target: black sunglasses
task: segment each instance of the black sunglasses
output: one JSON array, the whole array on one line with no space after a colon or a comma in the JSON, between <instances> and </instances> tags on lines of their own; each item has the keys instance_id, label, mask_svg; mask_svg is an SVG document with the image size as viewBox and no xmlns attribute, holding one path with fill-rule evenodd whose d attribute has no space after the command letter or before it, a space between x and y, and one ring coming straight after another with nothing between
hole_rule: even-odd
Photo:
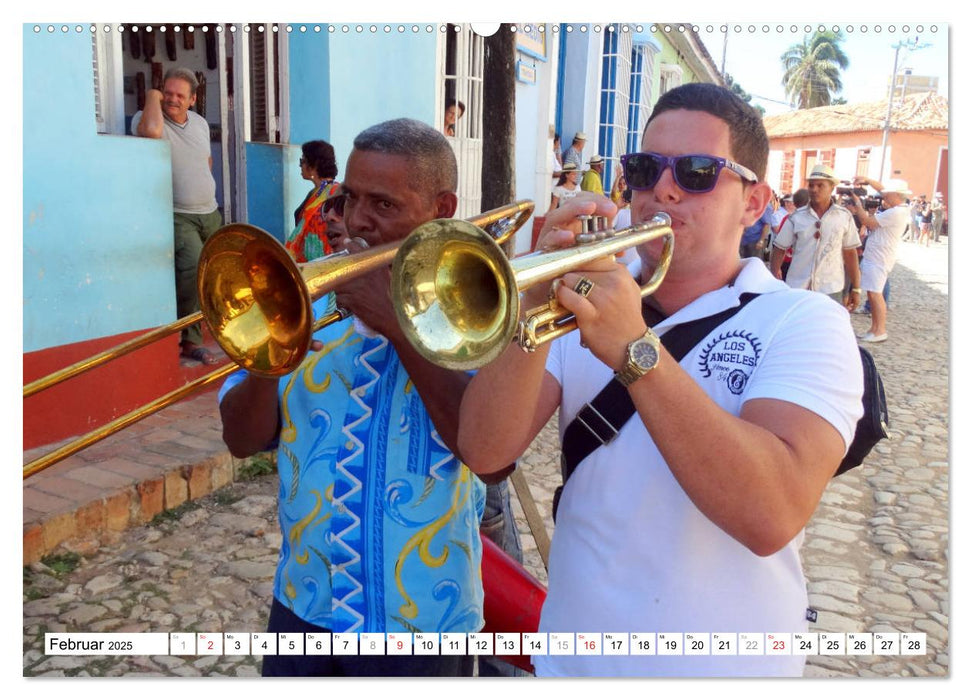
<instances>
[{"instance_id":1,"label":"black sunglasses","mask_svg":"<svg viewBox=\"0 0 971 700\"><path fill-rule=\"evenodd\" d=\"M322 213L325 215L331 211L333 211L339 216L343 217L346 198L346 194L338 194L326 199L322 206Z\"/></svg>"},{"instance_id":2,"label":"black sunglasses","mask_svg":"<svg viewBox=\"0 0 971 700\"><path fill-rule=\"evenodd\" d=\"M628 186L633 190L648 190L654 187L665 169L670 167L676 184L685 192L696 193L706 193L715 188L721 169L726 168L737 174L745 181L755 183L759 180L752 171L741 165L723 158L704 154L689 154L674 156L666 156L651 152L640 152L622 155L621 160Z\"/></svg>"}]
</instances>

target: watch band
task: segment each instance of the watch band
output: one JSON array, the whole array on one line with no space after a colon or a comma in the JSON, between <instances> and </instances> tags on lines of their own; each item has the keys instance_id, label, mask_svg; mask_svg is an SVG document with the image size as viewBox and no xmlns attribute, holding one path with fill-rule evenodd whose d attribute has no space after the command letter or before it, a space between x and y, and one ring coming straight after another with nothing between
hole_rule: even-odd
<instances>
[{"instance_id":1,"label":"watch band","mask_svg":"<svg viewBox=\"0 0 971 700\"><path fill-rule=\"evenodd\" d=\"M629 364L616 373L615 377L618 382L625 387L629 387L632 383L644 375L647 372L642 372Z\"/></svg>"}]
</instances>

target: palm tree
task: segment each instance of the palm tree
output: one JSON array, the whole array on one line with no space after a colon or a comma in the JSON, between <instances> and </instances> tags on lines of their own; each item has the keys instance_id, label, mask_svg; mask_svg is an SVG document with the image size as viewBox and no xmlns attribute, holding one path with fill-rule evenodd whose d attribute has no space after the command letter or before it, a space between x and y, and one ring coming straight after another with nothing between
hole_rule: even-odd
<instances>
[{"instance_id":1,"label":"palm tree","mask_svg":"<svg viewBox=\"0 0 971 700\"><path fill-rule=\"evenodd\" d=\"M830 105L833 101L834 95L842 90L840 71L848 67L849 59L840 46L843 37L830 31L818 31L811 35L807 35L802 43L793 45L780 57L785 72L782 83L786 90L787 97L801 109Z\"/></svg>"}]
</instances>

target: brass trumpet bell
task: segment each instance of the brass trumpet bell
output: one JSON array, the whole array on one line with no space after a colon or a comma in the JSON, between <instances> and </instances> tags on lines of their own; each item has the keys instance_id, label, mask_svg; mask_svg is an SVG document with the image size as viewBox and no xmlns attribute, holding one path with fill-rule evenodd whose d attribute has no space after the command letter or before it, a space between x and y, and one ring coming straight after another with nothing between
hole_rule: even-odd
<instances>
[{"instance_id":1,"label":"brass trumpet bell","mask_svg":"<svg viewBox=\"0 0 971 700\"><path fill-rule=\"evenodd\" d=\"M482 365L497 357L515 332L518 320L519 299L515 278L502 250L489 234L469 222L455 219L438 219L419 226L403 243L392 266L392 292L399 323L408 339L428 359L449 369L466 369Z\"/></svg>"}]
</instances>

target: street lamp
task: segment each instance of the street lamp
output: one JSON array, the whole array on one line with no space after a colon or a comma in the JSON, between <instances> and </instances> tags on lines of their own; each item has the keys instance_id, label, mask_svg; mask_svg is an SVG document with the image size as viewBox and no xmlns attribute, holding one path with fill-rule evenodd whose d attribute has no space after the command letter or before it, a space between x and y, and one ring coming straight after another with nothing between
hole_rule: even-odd
<instances>
[{"instance_id":1,"label":"street lamp","mask_svg":"<svg viewBox=\"0 0 971 700\"><path fill-rule=\"evenodd\" d=\"M884 170L886 158L886 152L888 144L891 127L891 119L894 101L899 54L902 48L913 51L929 47L931 43L919 43L919 37L915 36L912 40L902 40L894 45L895 51L895 56L889 91L887 114L883 131L883 138L881 152L881 161L879 173L879 180L882 184L884 180Z\"/></svg>"}]
</instances>

